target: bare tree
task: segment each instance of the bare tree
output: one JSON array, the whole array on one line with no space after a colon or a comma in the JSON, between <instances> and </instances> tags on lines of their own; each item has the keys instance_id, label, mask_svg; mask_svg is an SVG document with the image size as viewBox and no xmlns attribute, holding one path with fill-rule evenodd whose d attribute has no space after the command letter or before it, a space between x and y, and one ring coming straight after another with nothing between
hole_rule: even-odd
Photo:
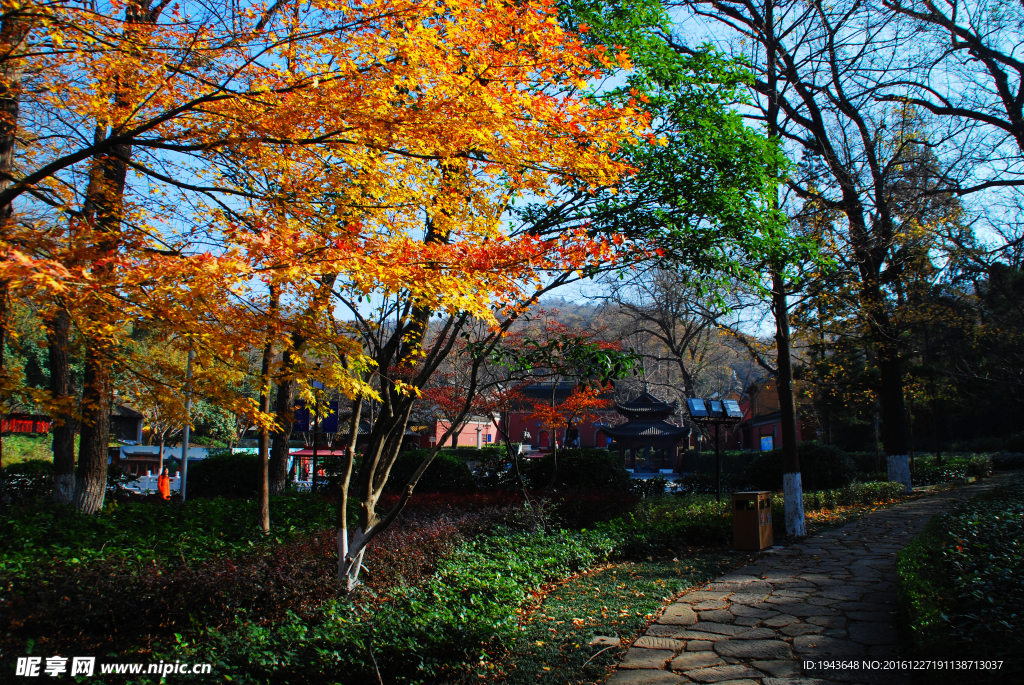
<instances>
[{"instance_id":1,"label":"bare tree","mask_svg":"<svg viewBox=\"0 0 1024 685\"><path fill-rule=\"evenodd\" d=\"M697 398L703 378L711 369L721 366L731 351L723 345L717 329L727 310L702 293L699 288L678 271L654 265L635 270L629 280L604 279L609 293L603 296L605 314L614 321L620 317L620 325L612 324L617 337L632 341L630 347L640 353L644 382L663 385L674 395Z\"/></svg>"},{"instance_id":2,"label":"bare tree","mask_svg":"<svg viewBox=\"0 0 1024 685\"><path fill-rule=\"evenodd\" d=\"M832 5L762 2L751 0L693 0L681 4L733 36L733 51L749 60L754 71L755 118L772 120L780 141L801 157L801 163L790 177L783 206L793 217L807 204L836 215L827 235L810 235L842 257L851 267L846 276L855 282L858 308L867 325L880 376L878 392L882 408L883 444L897 471L905 464L907 451L903 364L899 333L892 314L905 261L904 240L914 226L925 226L924 215L949 198L959 159L922 154L923 148L939 149L954 132L929 128L929 122L907 106L897 107L879 100L898 75L894 58L912 36L898 24L871 12L857 0ZM690 50L682 40L674 40L677 50ZM776 303L776 314L784 312Z\"/></svg>"}]
</instances>

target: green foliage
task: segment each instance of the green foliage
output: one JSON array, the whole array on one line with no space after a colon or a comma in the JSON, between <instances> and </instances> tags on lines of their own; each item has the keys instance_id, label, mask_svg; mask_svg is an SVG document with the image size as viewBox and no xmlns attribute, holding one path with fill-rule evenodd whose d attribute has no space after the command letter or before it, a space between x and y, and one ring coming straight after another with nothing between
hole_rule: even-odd
<instances>
[{"instance_id":1,"label":"green foliage","mask_svg":"<svg viewBox=\"0 0 1024 685\"><path fill-rule=\"evenodd\" d=\"M627 558L636 559L674 554L693 546L725 546L731 543L731 522L727 498L718 504L711 498L700 496L681 497L677 496L662 496L642 499L632 514L606 524L599 525L598 530L604 531L618 539L620 554Z\"/></svg>"},{"instance_id":2,"label":"green foliage","mask_svg":"<svg viewBox=\"0 0 1024 685\"><path fill-rule=\"evenodd\" d=\"M193 499L185 506L147 502L108 502L99 516L83 516L68 507L61 507L47 500L12 507L0 514L0 577L19 577L32 574L34 569L57 561L76 564L112 558L158 560L176 560L184 556L196 562L220 556L243 554L300 534L320 530L333 520L333 506L317 497L272 497L274 537L269 538L260 531L255 502L235 499Z\"/></svg>"},{"instance_id":3,"label":"green foliage","mask_svg":"<svg viewBox=\"0 0 1024 685\"><path fill-rule=\"evenodd\" d=\"M476 483L471 472L463 460L448 450L440 450L421 477L416 487L416 492L422 493L445 492L462 492L476 489ZM387 485L388 490L397 491L405 487L415 471L432 450L426 449L401 451L392 467Z\"/></svg>"},{"instance_id":4,"label":"green foliage","mask_svg":"<svg viewBox=\"0 0 1024 685\"><path fill-rule=\"evenodd\" d=\"M702 476L709 475L714 476L716 468L716 458L713 450L706 450L699 452L695 450L688 450L682 454L682 471L698 474ZM722 466L723 476L734 476L741 477L758 453L748 451L722 450Z\"/></svg>"},{"instance_id":5,"label":"green foliage","mask_svg":"<svg viewBox=\"0 0 1024 685\"><path fill-rule=\"evenodd\" d=\"M799 447L799 453L802 485L805 491L823 490L841 488L851 483L856 475L856 467L850 458L842 451L837 448L816 442L802 442ZM762 490L780 490L783 484L783 458L781 450L760 453L755 458L745 472L745 478L754 488Z\"/></svg>"},{"instance_id":6,"label":"green foliage","mask_svg":"<svg viewBox=\"0 0 1024 685\"><path fill-rule=\"evenodd\" d=\"M938 516L897 557L900 600L910 638L919 655L925 658L1009 659L1024 653L1024 585L1020 581L1024 567L1024 480L1019 476L994 491L977 496L959 506L950 514ZM1006 676L999 671L979 672L972 674L972 682L1004 682ZM984 656L979 654L977 645L984 645Z\"/></svg>"},{"instance_id":7,"label":"green foliage","mask_svg":"<svg viewBox=\"0 0 1024 685\"><path fill-rule=\"evenodd\" d=\"M652 478L640 478L632 479L630 488L632 492L643 498L664 495L668 482L663 476L656 476Z\"/></svg>"},{"instance_id":8,"label":"green foliage","mask_svg":"<svg viewBox=\"0 0 1024 685\"><path fill-rule=\"evenodd\" d=\"M489 461L506 458L506 452L503 445L486 445L478 449L474 446L443 447L440 453L446 455L455 457L463 461Z\"/></svg>"},{"instance_id":9,"label":"green foliage","mask_svg":"<svg viewBox=\"0 0 1024 685\"><path fill-rule=\"evenodd\" d=\"M631 489L631 477L618 455L607 450L583 448L558 450L556 458L550 453L538 459L533 459L523 465L525 477L529 486L537 489L546 487L551 480L552 471L555 467L555 461L557 457L557 470L554 487L559 490L594 490L627 491Z\"/></svg>"},{"instance_id":10,"label":"green foliage","mask_svg":"<svg viewBox=\"0 0 1024 685\"><path fill-rule=\"evenodd\" d=\"M235 415L219 406L203 400L198 400L192 408L193 429L192 440L197 444L204 444L219 443L226 444L234 435L236 429L235 422Z\"/></svg>"},{"instance_id":11,"label":"green foliage","mask_svg":"<svg viewBox=\"0 0 1024 685\"><path fill-rule=\"evenodd\" d=\"M367 607L348 601L328 602L313 621L304 621L295 615L274 627L259 627L240 619L234 631L209 631L197 646L184 645L173 657L218 663L220 671L234 682L257 683L294 679L298 682L368 682L374 677L374 658L386 682L403 683L434 682L468 670L470 664L483 664L490 658L485 649L510 642L519 634L518 611L542 586L607 559L613 550L613 539L599 533L526 534L509 532L466 544L439 563L435 574L419 587L401 587L386 602Z\"/></svg>"},{"instance_id":12,"label":"green foliage","mask_svg":"<svg viewBox=\"0 0 1024 685\"><path fill-rule=\"evenodd\" d=\"M251 454L237 454L223 453L198 461L189 460L187 484L189 498L230 497L241 497L246 498L255 496L258 491L261 479L260 456Z\"/></svg>"},{"instance_id":13,"label":"green foliage","mask_svg":"<svg viewBox=\"0 0 1024 685\"><path fill-rule=\"evenodd\" d=\"M808 512L834 508L838 506L870 506L881 503L887 503L905 499L905 487L900 483L881 482L861 483L856 482L839 489L829 490L804 493L804 510Z\"/></svg>"}]
</instances>

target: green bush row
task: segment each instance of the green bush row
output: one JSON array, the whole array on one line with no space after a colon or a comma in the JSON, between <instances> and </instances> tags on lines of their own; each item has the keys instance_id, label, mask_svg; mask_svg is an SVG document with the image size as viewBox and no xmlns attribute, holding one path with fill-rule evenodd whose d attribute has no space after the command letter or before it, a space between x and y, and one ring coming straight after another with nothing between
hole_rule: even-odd
<instances>
[{"instance_id":1,"label":"green bush row","mask_svg":"<svg viewBox=\"0 0 1024 685\"><path fill-rule=\"evenodd\" d=\"M1024 478L1016 477L1013 481L958 506L953 513L936 517L897 557L900 602L910 640L921 657L949 659L1014 659L1024 652L1024 585L1019 581L1024 573ZM988 672L974 672L974 682L1005 682L1006 675L998 671Z\"/></svg>"}]
</instances>

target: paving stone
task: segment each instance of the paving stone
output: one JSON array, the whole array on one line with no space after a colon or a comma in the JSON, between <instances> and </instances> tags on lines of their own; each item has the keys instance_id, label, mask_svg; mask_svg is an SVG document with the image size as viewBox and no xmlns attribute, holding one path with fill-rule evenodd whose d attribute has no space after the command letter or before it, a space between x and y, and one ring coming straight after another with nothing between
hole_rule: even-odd
<instances>
[{"instance_id":1,"label":"paving stone","mask_svg":"<svg viewBox=\"0 0 1024 685\"><path fill-rule=\"evenodd\" d=\"M840 628L845 626L847 622L847 619L841 616L813 616L807 618L805 622L829 628Z\"/></svg>"},{"instance_id":2,"label":"paving stone","mask_svg":"<svg viewBox=\"0 0 1024 685\"><path fill-rule=\"evenodd\" d=\"M692 680L703 683L716 683L725 681L749 678L760 678L763 674L745 665L738 664L736 665L731 665L712 667L686 672L685 675Z\"/></svg>"},{"instance_id":3,"label":"paving stone","mask_svg":"<svg viewBox=\"0 0 1024 685\"><path fill-rule=\"evenodd\" d=\"M825 631L825 627L806 623L800 623L786 626L781 629L780 632L785 635L793 637L799 635L816 634L820 634Z\"/></svg>"},{"instance_id":4,"label":"paving stone","mask_svg":"<svg viewBox=\"0 0 1024 685\"><path fill-rule=\"evenodd\" d=\"M849 625L847 629L848 633L850 639L861 644L868 645L894 644L898 641L895 632L889 624L885 623L872 623L854 622Z\"/></svg>"},{"instance_id":5,"label":"paving stone","mask_svg":"<svg viewBox=\"0 0 1024 685\"><path fill-rule=\"evenodd\" d=\"M712 666L724 665L724 663L720 657L712 651L701 651L699 652L687 652L676 657L669 663L669 668L675 671L687 671L700 669Z\"/></svg>"},{"instance_id":6,"label":"paving stone","mask_svg":"<svg viewBox=\"0 0 1024 685\"><path fill-rule=\"evenodd\" d=\"M819 606L827 606L835 604L838 600L828 598L820 597L810 597L807 599L807 603L812 605Z\"/></svg>"},{"instance_id":7,"label":"paving stone","mask_svg":"<svg viewBox=\"0 0 1024 685\"><path fill-rule=\"evenodd\" d=\"M720 592L694 591L681 596L678 601L690 604L694 604L708 600L722 600L730 593Z\"/></svg>"},{"instance_id":8,"label":"paving stone","mask_svg":"<svg viewBox=\"0 0 1024 685\"><path fill-rule=\"evenodd\" d=\"M691 625L697 622L697 615L689 605L683 604L677 602L668 606L663 614L657 622L664 625L681 625L686 626Z\"/></svg>"},{"instance_id":9,"label":"paving stone","mask_svg":"<svg viewBox=\"0 0 1024 685\"><path fill-rule=\"evenodd\" d=\"M785 612L791 615L799 617L821 616L838 615L837 610L831 607L825 607L806 604L789 604L785 606Z\"/></svg>"},{"instance_id":10,"label":"paving stone","mask_svg":"<svg viewBox=\"0 0 1024 685\"><path fill-rule=\"evenodd\" d=\"M685 642L665 637L661 637L643 636L636 640L632 647L651 649L669 649L675 651L681 651L685 646Z\"/></svg>"},{"instance_id":11,"label":"paving stone","mask_svg":"<svg viewBox=\"0 0 1024 685\"><path fill-rule=\"evenodd\" d=\"M684 630L679 632L675 636L676 639L687 640L708 641L712 642L720 640L729 639L730 636L726 635L707 632L700 632L692 630Z\"/></svg>"},{"instance_id":12,"label":"paving stone","mask_svg":"<svg viewBox=\"0 0 1024 685\"><path fill-rule=\"evenodd\" d=\"M799 622L799 619L791 615L784 614L764 620L763 624L768 627L775 628L780 628L795 623Z\"/></svg>"},{"instance_id":13,"label":"paving stone","mask_svg":"<svg viewBox=\"0 0 1024 685\"><path fill-rule=\"evenodd\" d=\"M769 596L767 592L763 593L737 593L730 595L728 599L733 603L746 604L756 604L762 602Z\"/></svg>"},{"instance_id":14,"label":"paving stone","mask_svg":"<svg viewBox=\"0 0 1024 685\"><path fill-rule=\"evenodd\" d=\"M689 652L700 652L713 650L714 642L705 640L694 640L687 642L686 651Z\"/></svg>"},{"instance_id":15,"label":"paving stone","mask_svg":"<svg viewBox=\"0 0 1024 685\"><path fill-rule=\"evenodd\" d=\"M847 638L849 633L844 629L827 629L822 634L828 637L841 638Z\"/></svg>"},{"instance_id":16,"label":"paving stone","mask_svg":"<svg viewBox=\"0 0 1024 685\"><path fill-rule=\"evenodd\" d=\"M763 592L765 594L771 593L774 589L770 583L758 580L751 579L751 582L735 583L731 582L727 583L717 582L710 583L710 589L714 591L724 591L734 593L758 594Z\"/></svg>"},{"instance_id":17,"label":"paving stone","mask_svg":"<svg viewBox=\"0 0 1024 685\"><path fill-rule=\"evenodd\" d=\"M672 637L681 630L681 626L667 625L663 625L655 623L647 627L646 634L655 637Z\"/></svg>"},{"instance_id":18,"label":"paving stone","mask_svg":"<svg viewBox=\"0 0 1024 685\"><path fill-rule=\"evenodd\" d=\"M692 630L723 635L734 636L750 629L746 627L730 624L717 623L711 622L701 622L689 628Z\"/></svg>"},{"instance_id":19,"label":"paving stone","mask_svg":"<svg viewBox=\"0 0 1024 685\"><path fill-rule=\"evenodd\" d=\"M753 659L762 659L766 660L791 658L793 656L790 646L781 640L735 640L715 643L715 652L721 656L728 656Z\"/></svg>"},{"instance_id":20,"label":"paving stone","mask_svg":"<svg viewBox=\"0 0 1024 685\"><path fill-rule=\"evenodd\" d=\"M771 639L778 637L777 631L765 628L753 628L745 631L734 636L733 639L742 640Z\"/></svg>"},{"instance_id":21,"label":"paving stone","mask_svg":"<svg viewBox=\"0 0 1024 685\"><path fill-rule=\"evenodd\" d=\"M756 626L762 623L762 621L760 618L751 616L741 616L734 619L734 624L752 627Z\"/></svg>"},{"instance_id":22,"label":"paving stone","mask_svg":"<svg viewBox=\"0 0 1024 685\"><path fill-rule=\"evenodd\" d=\"M750 665L758 670L777 678L792 677L797 677L802 674L800 662L791 660L758 660L750 662Z\"/></svg>"},{"instance_id":23,"label":"paving stone","mask_svg":"<svg viewBox=\"0 0 1024 685\"><path fill-rule=\"evenodd\" d=\"M621 645L621 641L618 637L603 636L594 636L588 644L592 646L609 647Z\"/></svg>"},{"instance_id":24,"label":"paving stone","mask_svg":"<svg viewBox=\"0 0 1024 685\"><path fill-rule=\"evenodd\" d=\"M810 593L809 591L805 591L792 589L782 589L780 590L776 590L770 594L774 597L780 597L807 598Z\"/></svg>"},{"instance_id":25,"label":"paving stone","mask_svg":"<svg viewBox=\"0 0 1024 685\"><path fill-rule=\"evenodd\" d=\"M623 659L619 664L617 668L624 669L664 669L667 662L675 656L674 651L668 650L642 649L630 648Z\"/></svg>"},{"instance_id":26,"label":"paving stone","mask_svg":"<svg viewBox=\"0 0 1024 685\"><path fill-rule=\"evenodd\" d=\"M880 622L886 623L890 622L894 616L894 612L867 612L847 611L846 616L853 621Z\"/></svg>"},{"instance_id":27,"label":"paving stone","mask_svg":"<svg viewBox=\"0 0 1024 685\"><path fill-rule=\"evenodd\" d=\"M850 587L833 587L827 588L821 591L820 595L827 598L839 600L859 600L865 593L865 589L857 587Z\"/></svg>"},{"instance_id":28,"label":"paving stone","mask_svg":"<svg viewBox=\"0 0 1024 685\"><path fill-rule=\"evenodd\" d=\"M772 609L760 608L735 603L729 608L730 612L737 616L752 616L762 618L767 618L779 615L779 612Z\"/></svg>"},{"instance_id":29,"label":"paving stone","mask_svg":"<svg viewBox=\"0 0 1024 685\"><path fill-rule=\"evenodd\" d=\"M762 685L832 685L832 681L828 681L814 678L786 678L770 677L762 680Z\"/></svg>"},{"instance_id":30,"label":"paving stone","mask_svg":"<svg viewBox=\"0 0 1024 685\"><path fill-rule=\"evenodd\" d=\"M720 681L715 684L717 685L758 685L758 681L753 680L746 678L741 679L737 679L725 681Z\"/></svg>"},{"instance_id":31,"label":"paving stone","mask_svg":"<svg viewBox=\"0 0 1024 685\"><path fill-rule=\"evenodd\" d=\"M793 648L797 653L815 658L826 656L861 656L864 652L864 647L857 643L829 637L812 635L796 636L793 640Z\"/></svg>"},{"instance_id":32,"label":"paving stone","mask_svg":"<svg viewBox=\"0 0 1024 685\"><path fill-rule=\"evenodd\" d=\"M735 617L729 610L709 610L707 611L700 611L698 615L699 621L707 621L719 623L730 623L734 621Z\"/></svg>"},{"instance_id":33,"label":"paving stone","mask_svg":"<svg viewBox=\"0 0 1024 685\"><path fill-rule=\"evenodd\" d=\"M692 605L694 609L702 610L728 609L730 605L729 601L721 600L705 600Z\"/></svg>"},{"instance_id":34,"label":"paving stone","mask_svg":"<svg viewBox=\"0 0 1024 685\"><path fill-rule=\"evenodd\" d=\"M667 671L647 670L621 670L613 673L609 679L605 681L605 685L675 685L679 683L690 683L689 679Z\"/></svg>"}]
</instances>

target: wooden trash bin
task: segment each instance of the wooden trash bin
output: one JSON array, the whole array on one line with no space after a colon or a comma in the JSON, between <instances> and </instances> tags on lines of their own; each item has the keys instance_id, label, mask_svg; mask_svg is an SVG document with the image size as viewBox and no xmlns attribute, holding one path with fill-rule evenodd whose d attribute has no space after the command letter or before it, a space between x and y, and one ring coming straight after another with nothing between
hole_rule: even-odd
<instances>
[{"instance_id":1,"label":"wooden trash bin","mask_svg":"<svg viewBox=\"0 0 1024 685\"><path fill-rule=\"evenodd\" d=\"M752 492L736 492L732 494L732 509L734 544L734 549L758 551L769 548L773 545L773 535L771 505L772 494L767 491L754 491Z\"/></svg>"}]
</instances>

